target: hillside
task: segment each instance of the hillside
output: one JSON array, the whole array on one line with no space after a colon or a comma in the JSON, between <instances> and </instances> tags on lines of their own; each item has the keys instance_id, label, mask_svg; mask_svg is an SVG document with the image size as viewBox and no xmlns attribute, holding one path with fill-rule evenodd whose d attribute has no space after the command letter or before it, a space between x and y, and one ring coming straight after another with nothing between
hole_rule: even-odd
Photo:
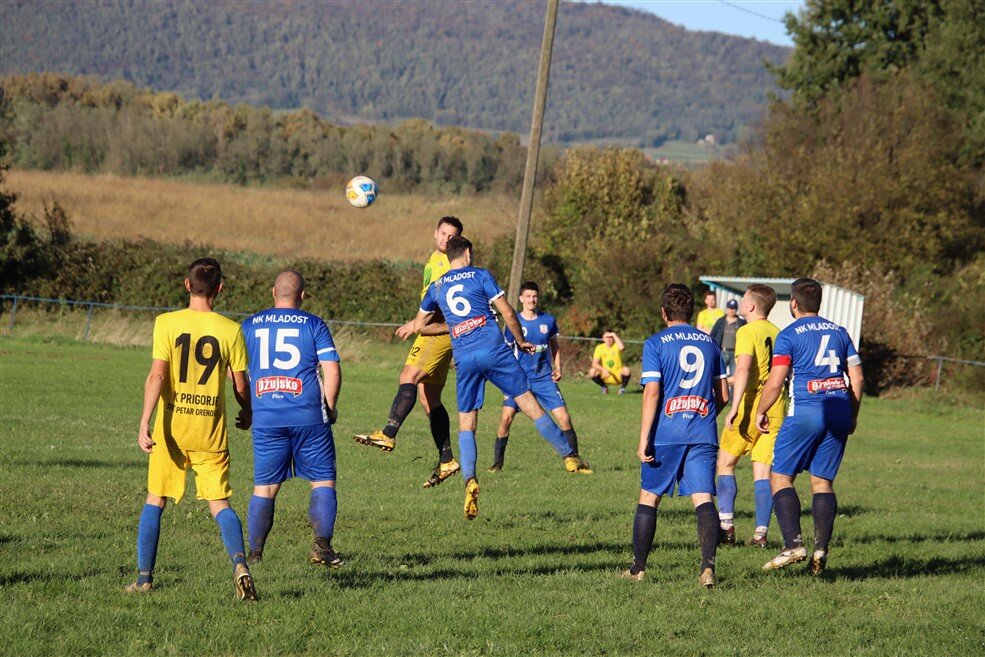
<instances>
[{"instance_id":1,"label":"hillside","mask_svg":"<svg viewBox=\"0 0 985 657\"><path fill-rule=\"evenodd\" d=\"M306 2L158 2L68 3L5 2L0 9L0 75L45 71L97 75L104 79L127 79L139 85L177 92L187 97L249 103L282 109L306 107L335 120L370 121L420 117L442 124L525 133L528 128L536 65L543 28L544 4L529 2L390 3ZM666 139L692 140L709 132L728 142L735 139L743 126L758 118L774 85L762 61L781 62L790 50L762 42L715 33L690 32L644 12L601 4L564 3L560 8L545 135L554 142L628 137L643 146L657 145Z\"/></svg>"}]
</instances>

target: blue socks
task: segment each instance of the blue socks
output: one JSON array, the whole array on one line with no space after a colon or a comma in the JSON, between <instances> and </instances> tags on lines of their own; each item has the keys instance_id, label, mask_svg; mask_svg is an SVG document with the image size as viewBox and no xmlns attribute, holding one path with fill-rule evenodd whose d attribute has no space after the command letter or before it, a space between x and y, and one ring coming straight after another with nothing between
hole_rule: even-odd
<instances>
[{"instance_id":1,"label":"blue socks","mask_svg":"<svg viewBox=\"0 0 985 657\"><path fill-rule=\"evenodd\" d=\"M151 581L151 575L155 566L160 533L160 522L163 509L153 505L145 503L141 513L138 527L137 552L138 585Z\"/></svg>"},{"instance_id":2,"label":"blue socks","mask_svg":"<svg viewBox=\"0 0 985 657\"><path fill-rule=\"evenodd\" d=\"M719 511L718 513L721 529L728 529L734 525L734 506L737 493L737 487L736 480L734 475L719 475L717 483L717 493L719 504Z\"/></svg>"},{"instance_id":3,"label":"blue socks","mask_svg":"<svg viewBox=\"0 0 985 657\"><path fill-rule=\"evenodd\" d=\"M235 512L232 508L226 508L221 511L215 516L215 520L219 526L222 539L228 554L234 566L240 563L245 563L243 534L242 527L240 520Z\"/></svg>"},{"instance_id":4,"label":"blue socks","mask_svg":"<svg viewBox=\"0 0 985 657\"><path fill-rule=\"evenodd\" d=\"M337 496L334 487L325 487L312 488L309 506L309 516L315 537L331 539L334 533L334 528L337 512Z\"/></svg>"},{"instance_id":5,"label":"blue socks","mask_svg":"<svg viewBox=\"0 0 985 657\"><path fill-rule=\"evenodd\" d=\"M463 478L466 481L471 478L475 477L477 454L477 449L474 431L459 431L459 437L460 459Z\"/></svg>"},{"instance_id":6,"label":"blue socks","mask_svg":"<svg viewBox=\"0 0 985 657\"><path fill-rule=\"evenodd\" d=\"M546 413L538 419L534 421L535 427L542 437L550 443L560 457L566 457L574 453L574 451L568 442L550 416Z\"/></svg>"},{"instance_id":7,"label":"blue socks","mask_svg":"<svg viewBox=\"0 0 985 657\"><path fill-rule=\"evenodd\" d=\"M758 534L761 530L764 534L769 525L773 509L773 501L770 483L768 479L754 481L755 514L756 520L756 530Z\"/></svg>"},{"instance_id":8,"label":"blue socks","mask_svg":"<svg viewBox=\"0 0 985 657\"><path fill-rule=\"evenodd\" d=\"M275 506L275 499L253 495L249 503L247 518L247 524L248 542L251 550L255 552L262 552L268 535L273 525Z\"/></svg>"}]
</instances>

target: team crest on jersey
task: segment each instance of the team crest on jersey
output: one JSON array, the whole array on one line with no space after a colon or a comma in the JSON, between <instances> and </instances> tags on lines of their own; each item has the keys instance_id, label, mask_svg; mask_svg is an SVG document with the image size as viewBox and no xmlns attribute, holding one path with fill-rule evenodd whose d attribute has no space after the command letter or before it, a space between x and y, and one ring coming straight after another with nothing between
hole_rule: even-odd
<instances>
[{"instance_id":1,"label":"team crest on jersey","mask_svg":"<svg viewBox=\"0 0 985 657\"><path fill-rule=\"evenodd\" d=\"M539 325L540 332L541 334L545 334L545 336L548 332L548 326L544 324Z\"/></svg>"},{"instance_id":2,"label":"team crest on jersey","mask_svg":"<svg viewBox=\"0 0 985 657\"><path fill-rule=\"evenodd\" d=\"M486 324L486 317L484 316L471 318L453 327L451 332L453 337L457 338L478 328Z\"/></svg>"},{"instance_id":3,"label":"team crest on jersey","mask_svg":"<svg viewBox=\"0 0 985 657\"><path fill-rule=\"evenodd\" d=\"M255 393L258 398L267 393L285 393L290 394L296 397L302 393L303 387L302 381L298 378L283 376L270 376L257 379L255 383Z\"/></svg>"},{"instance_id":4,"label":"team crest on jersey","mask_svg":"<svg viewBox=\"0 0 985 657\"><path fill-rule=\"evenodd\" d=\"M676 413L683 412L696 412L702 417L706 417L709 412L709 401L699 396L692 395L680 396L671 398L666 401L664 413L669 417Z\"/></svg>"},{"instance_id":5,"label":"team crest on jersey","mask_svg":"<svg viewBox=\"0 0 985 657\"><path fill-rule=\"evenodd\" d=\"M833 391L847 390L847 385L843 377L835 377L833 378L809 380L807 383L807 391L812 394L825 393Z\"/></svg>"}]
</instances>

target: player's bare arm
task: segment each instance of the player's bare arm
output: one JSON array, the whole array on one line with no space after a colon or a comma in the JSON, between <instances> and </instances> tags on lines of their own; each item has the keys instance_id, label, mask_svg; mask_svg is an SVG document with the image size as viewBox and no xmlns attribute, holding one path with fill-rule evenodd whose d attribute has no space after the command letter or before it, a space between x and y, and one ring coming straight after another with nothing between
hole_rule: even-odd
<instances>
[{"instance_id":1,"label":"player's bare arm","mask_svg":"<svg viewBox=\"0 0 985 657\"><path fill-rule=\"evenodd\" d=\"M641 426L637 452L637 455L642 462L652 462L653 458L652 454L648 454L649 443L649 439L657 414L657 408L660 392L660 384L657 382L649 382L644 387L642 408L641 415Z\"/></svg>"},{"instance_id":2,"label":"player's bare arm","mask_svg":"<svg viewBox=\"0 0 985 657\"><path fill-rule=\"evenodd\" d=\"M716 407L716 417L729 402L728 383L726 378L720 378L722 379L717 379L714 385L714 391Z\"/></svg>"},{"instance_id":3,"label":"player's bare arm","mask_svg":"<svg viewBox=\"0 0 985 657\"><path fill-rule=\"evenodd\" d=\"M240 411L237 416L235 426L242 430L248 430L252 424L252 405L250 393L250 383L246 371L232 372L233 382L233 388L234 396L240 407Z\"/></svg>"},{"instance_id":4,"label":"player's bare arm","mask_svg":"<svg viewBox=\"0 0 985 657\"><path fill-rule=\"evenodd\" d=\"M328 410L330 424L334 424L337 420L338 416L337 402L341 388L342 380L341 367L339 361L319 361L322 374L322 382L325 400Z\"/></svg>"},{"instance_id":5,"label":"player's bare arm","mask_svg":"<svg viewBox=\"0 0 985 657\"><path fill-rule=\"evenodd\" d=\"M523 336L522 328L517 318L515 311L503 295L496 298L493 302L494 306L500 313L503 317L506 326L510 331L512 335L516 337L518 348L528 353L534 353L536 347L531 343L523 340L518 336Z\"/></svg>"},{"instance_id":6,"label":"player's bare arm","mask_svg":"<svg viewBox=\"0 0 985 657\"><path fill-rule=\"evenodd\" d=\"M138 431L138 444L141 450L149 454L155 444L151 436L149 428L151 417L160 397L164 379L168 371L168 361L153 359L149 373L145 382L143 408Z\"/></svg>"},{"instance_id":7,"label":"player's bare arm","mask_svg":"<svg viewBox=\"0 0 985 657\"><path fill-rule=\"evenodd\" d=\"M412 322L412 333L417 333L424 329L427 325L430 319L434 316L435 312L426 312L422 310L419 310L417 315Z\"/></svg>"},{"instance_id":8,"label":"player's bare arm","mask_svg":"<svg viewBox=\"0 0 985 657\"><path fill-rule=\"evenodd\" d=\"M562 368L558 337L551 337L549 343L552 354L552 380L556 382L561 380L562 376Z\"/></svg>"},{"instance_id":9,"label":"player's bare arm","mask_svg":"<svg viewBox=\"0 0 985 657\"><path fill-rule=\"evenodd\" d=\"M615 345L619 351L624 351L624 344L619 337L615 332L609 332L612 337Z\"/></svg>"},{"instance_id":10,"label":"player's bare arm","mask_svg":"<svg viewBox=\"0 0 985 657\"><path fill-rule=\"evenodd\" d=\"M779 398L783 388L783 384L786 379L790 369L790 365L773 365L769 376L763 389L758 407L756 411L756 427L761 432L766 434L769 430L769 420L766 414Z\"/></svg>"},{"instance_id":11,"label":"player's bare arm","mask_svg":"<svg viewBox=\"0 0 985 657\"><path fill-rule=\"evenodd\" d=\"M747 386L752 363L752 356L747 354L736 355L736 368L733 381L733 391L732 404L729 412L726 417L725 422L729 429L733 429L733 424L739 410L739 405L742 401Z\"/></svg>"},{"instance_id":12,"label":"player's bare arm","mask_svg":"<svg viewBox=\"0 0 985 657\"><path fill-rule=\"evenodd\" d=\"M860 364L849 367L848 373L853 413L853 419L850 434L854 433L861 404L864 381L862 366Z\"/></svg>"}]
</instances>

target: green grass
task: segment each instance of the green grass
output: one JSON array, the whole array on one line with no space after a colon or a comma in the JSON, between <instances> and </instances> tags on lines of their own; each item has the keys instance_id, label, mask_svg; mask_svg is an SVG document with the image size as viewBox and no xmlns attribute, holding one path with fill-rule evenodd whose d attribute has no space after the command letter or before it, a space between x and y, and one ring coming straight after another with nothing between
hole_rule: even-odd
<instances>
[{"instance_id":1,"label":"green grass","mask_svg":"<svg viewBox=\"0 0 985 657\"><path fill-rule=\"evenodd\" d=\"M255 575L262 600L253 605L234 602L228 564L214 522L192 493L165 511L154 594L132 598L121 591L134 572L136 522L143 501L146 460L134 442L149 351L37 336L4 337L0 349L0 654L100 654L384 655L427 654L787 655L980 654L985 644L985 531L983 413L980 405L956 406L921 397L905 400L867 399L837 484L840 504L829 572L817 582L798 568L768 575L759 571L768 554L748 548L723 549L718 556L719 589L707 593L696 586L698 556L690 501L668 498L662 507L647 581L635 584L614 576L630 559L631 526L639 473L634 453L641 396L600 397L592 384L569 378L563 385L586 455L597 471L593 477L568 475L525 418L515 424L504 473L483 475L479 519L464 521L460 478L427 492L419 487L432 466L433 448L422 413L414 411L392 455L356 445L349 435L378 426L389 406L404 346L358 343L361 356L345 364L337 437L340 507L335 544L348 560L345 568L333 573L304 563L310 543L305 483L289 481L278 499L276 523ZM232 430L233 505L243 517L250 492L251 458L248 435ZM752 531L750 470L744 461L739 473L738 530L743 539ZM480 415L480 465L488 465L497 409L493 402ZM810 498L798 484L806 511Z\"/></svg>"}]
</instances>

